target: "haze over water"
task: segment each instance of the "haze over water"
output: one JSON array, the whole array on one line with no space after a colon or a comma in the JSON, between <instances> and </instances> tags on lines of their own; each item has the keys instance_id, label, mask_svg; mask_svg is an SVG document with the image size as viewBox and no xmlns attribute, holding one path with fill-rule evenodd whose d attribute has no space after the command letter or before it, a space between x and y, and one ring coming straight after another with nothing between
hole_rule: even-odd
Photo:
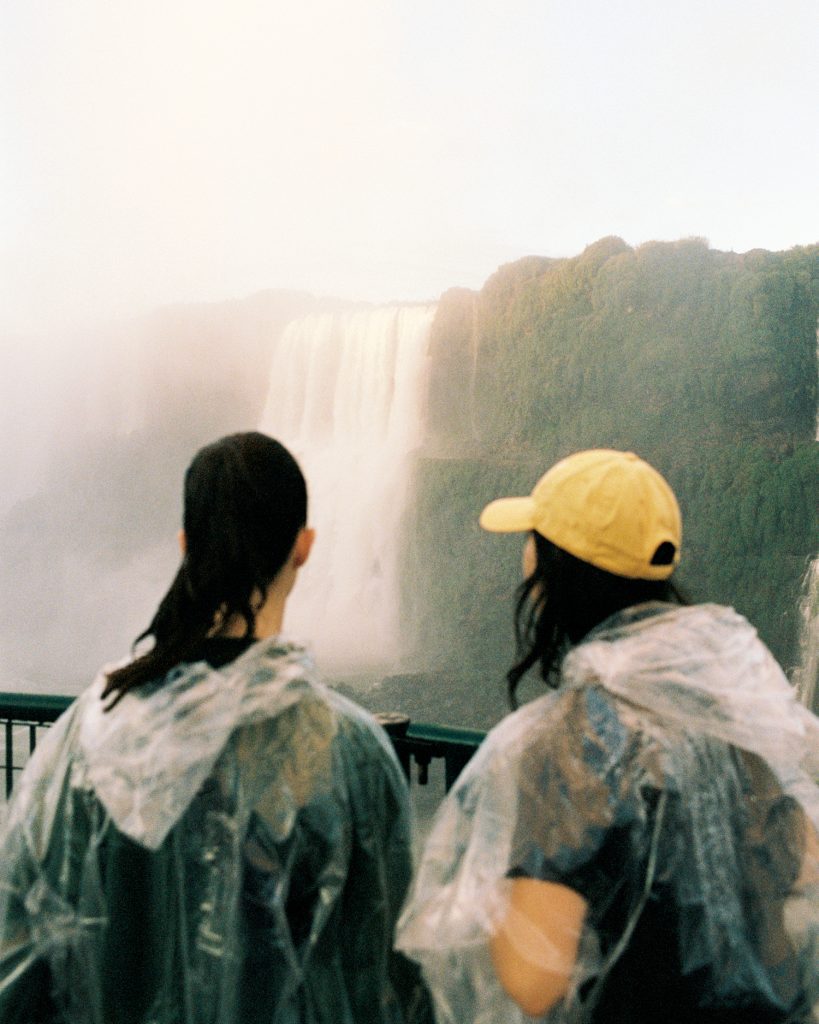
<instances>
[{"instance_id":1,"label":"haze over water","mask_svg":"<svg viewBox=\"0 0 819 1024\"><path fill-rule=\"evenodd\" d=\"M6 487L0 509L0 535L6 584L0 595L0 689L76 693L101 664L125 655L133 639L146 627L179 562L175 534L180 522L182 475L195 450L223 432L258 428L282 440L300 460L308 481L311 523L318 539L289 604L285 631L309 644L326 673L379 675L399 668L402 651L398 607L401 530L414 454L422 439L429 333L435 306L350 307L345 310L297 316L282 328L263 323L257 347L243 336L241 315L225 311L238 337L230 344L196 337L185 366L180 355L187 332L182 324L170 325L185 388L161 390L167 353L150 342L151 323L112 343L115 359L102 360L78 343L78 363L67 359L61 389L40 391L42 361L34 349L27 389L0 396L8 424L35 425L21 445L4 449ZM220 357L244 368L245 386L234 380L232 391L217 366ZM218 414L221 389L228 391L223 417Z\"/></svg>"},{"instance_id":2,"label":"haze over water","mask_svg":"<svg viewBox=\"0 0 819 1024\"><path fill-rule=\"evenodd\" d=\"M244 0L233 4L80 0L63 6L36 1L0 9L0 486L4 536L0 609L17 648L0 647L1 686L63 690L83 685L89 666L120 656L148 619L176 563L179 479L194 446L203 442L186 401L212 366L266 388L269 361L231 362L230 345L201 327L199 361L190 359L192 341L152 327L151 311L164 304L240 299L264 288L293 288L353 301L433 304L450 286L480 287L499 265L526 255L573 256L595 239L614 233L630 242L701 235L722 249L783 248L819 240L819 156L813 130L819 70L814 54L819 8L810 0L664 4L545 4L539 0L455 3L304 0L298 4ZM220 430L253 427L237 408L219 418ZM134 451L140 432L152 432L153 465ZM130 482L130 500L115 507L110 495ZM65 677L54 679L53 664L65 665Z\"/></svg>"}]
</instances>

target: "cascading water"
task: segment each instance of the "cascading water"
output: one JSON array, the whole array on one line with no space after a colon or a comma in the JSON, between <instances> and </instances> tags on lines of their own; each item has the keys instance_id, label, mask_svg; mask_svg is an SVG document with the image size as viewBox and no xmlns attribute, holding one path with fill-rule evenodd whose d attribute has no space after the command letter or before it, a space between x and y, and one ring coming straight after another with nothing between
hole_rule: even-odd
<instances>
[{"instance_id":1,"label":"cascading water","mask_svg":"<svg viewBox=\"0 0 819 1024\"><path fill-rule=\"evenodd\" d=\"M344 673L393 666L401 653L398 613L400 523L405 503L413 452L421 442L429 331L436 307L391 307L312 315L290 322L278 343L271 362L269 391L259 428L283 442L299 460L308 482L311 524L318 530L314 551L289 602L285 629L288 635L308 641L324 669Z\"/></svg>"},{"instance_id":2,"label":"cascading water","mask_svg":"<svg viewBox=\"0 0 819 1024\"><path fill-rule=\"evenodd\" d=\"M800 630L799 644L800 652L800 663L794 671L792 680L800 701L812 710L817 711L817 677L819 673L819 556L809 564L802 585L802 597L799 610Z\"/></svg>"}]
</instances>

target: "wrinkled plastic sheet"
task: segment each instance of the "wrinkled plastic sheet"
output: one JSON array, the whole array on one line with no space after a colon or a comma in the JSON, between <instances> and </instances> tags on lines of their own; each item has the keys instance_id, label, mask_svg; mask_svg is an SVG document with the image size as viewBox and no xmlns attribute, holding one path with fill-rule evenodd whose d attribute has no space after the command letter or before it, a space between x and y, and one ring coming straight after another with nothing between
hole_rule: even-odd
<instances>
[{"instance_id":1,"label":"wrinkled plastic sheet","mask_svg":"<svg viewBox=\"0 0 819 1024\"><path fill-rule=\"evenodd\" d=\"M529 1020L503 991L490 960L489 940L510 917L509 890L516 876L554 882L578 891L589 904L575 962L569 966L546 934L534 934L524 920L512 921L523 954L564 976L567 993L543 1019L552 1022L607 1020L604 1010L619 972L662 971L671 956L680 977L696 980L697 1000L705 1010L758 1005L784 1021L791 1007L809 1005L819 997L819 761L818 721L797 702L783 673L746 621L727 608L651 606L609 622L572 651L564 662L562 688L527 704L492 731L438 811L399 930L398 946L421 965L436 1005L438 1024L497 1024ZM659 951L651 936L663 936L666 946Z\"/></svg>"},{"instance_id":2,"label":"wrinkled plastic sheet","mask_svg":"<svg viewBox=\"0 0 819 1024\"><path fill-rule=\"evenodd\" d=\"M38 1022L220 1024L267 1022L390 1024L412 1017L411 1006L424 1000L412 966L390 950L392 931L410 876L410 838L406 784L387 737L366 713L316 682L311 664L300 648L265 640L218 672L203 663L179 668L162 684L126 696L109 714L102 713L101 676L41 741L19 782L0 836L0 1021Z\"/></svg>"}]
</instances>

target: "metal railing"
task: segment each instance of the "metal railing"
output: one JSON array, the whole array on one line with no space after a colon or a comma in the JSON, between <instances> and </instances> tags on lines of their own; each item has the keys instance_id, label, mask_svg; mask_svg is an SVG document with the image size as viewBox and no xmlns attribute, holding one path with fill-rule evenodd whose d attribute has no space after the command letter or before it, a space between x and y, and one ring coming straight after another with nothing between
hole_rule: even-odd
<instances>
[{"instance_id":1,"label":"metal railing","mask_svg":"<svg viewBox=\"0 0 819 1024\"><path fill-rule=\"evenodd\" d=\"M416 723L409 721L405 734L395 734L388 730L394 747L408 779L412 778L412 763L416 763L418 785L427 785L429 778L429 768L433 760L442 759L444 763L444 789L448 792L460 773L477 749L485 734L480 731L428 723Z\"/></svg>"},{"instance_id":2,"label":"metal railing","mask_svg":"<svg viewBox=\"0 0 819 1024\"><path fill-rule=\"evenodd\" d=\"M376 715L389 735L407 777L411 782L413 763L417 769L417 784L427 786L431 762L443 759L445 789L448 790L476 750L485 734L481 731L434 724L413 722L401 715ZM40 731L49 727L70 705L75 698L67 696L0 693L0 732L3 744L2 762L5 774L5 795L11 794L15 777L23 768L28 757L34 751Z\"/></svg>"},{"instance_id":3,"label":"metal railing","mask_svg":"<svg viewBox=\"0 0 819 1024\"><path fill-rule=\"evenodd\" d=\"M39 732L53 723L70 705L74 698L67 696L0 693L0 727L2 731L3 751L2 763L4 767L6 797L11 793L16 772L21 772L28 757L35 749Z\"/></svg>"}]
</instances>

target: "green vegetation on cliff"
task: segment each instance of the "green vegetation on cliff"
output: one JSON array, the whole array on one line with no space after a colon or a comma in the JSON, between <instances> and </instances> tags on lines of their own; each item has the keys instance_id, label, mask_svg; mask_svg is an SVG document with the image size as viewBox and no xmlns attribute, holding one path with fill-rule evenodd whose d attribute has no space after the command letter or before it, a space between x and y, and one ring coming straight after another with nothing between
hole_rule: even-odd
<instances>
[{"instance_id":1,"label":"green vegetation on cliff","mask_svg":"<svg viewBox=\"0 0 819 1024\"><path fill-rule=\"evenodd\" d=\"M748 616L785 667L795 662L799 584L808 559L816 555L819 458L816 441L817 377L816 331L819 314L819 245L780 253L754 251L743 255L713 251L700 239L645 244L633 250L618 238L604 238L571 260L529 258L501 268L478 294L458 289L442 297L433 329L428 436L418 475L411 542L415 584L427 595L419 626L428 663L500 672L507 665L515 558L492 537L491 553L474 522L483 501L516 488L525 493L551 461L585 446L631 448L657 465L676 489L684 512L685 546L679 578L693 599L726 602Z\"/></svg>"}]
</instances>

